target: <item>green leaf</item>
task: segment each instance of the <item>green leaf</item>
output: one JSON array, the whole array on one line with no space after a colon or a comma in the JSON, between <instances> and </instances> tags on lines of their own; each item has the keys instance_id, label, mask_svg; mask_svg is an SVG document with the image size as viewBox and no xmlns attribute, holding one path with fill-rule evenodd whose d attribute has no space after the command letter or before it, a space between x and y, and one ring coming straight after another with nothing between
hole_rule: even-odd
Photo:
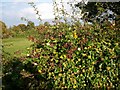
<instances>
[{"instance_id":1,"label":"green leaf","mask_svg":"<svg viewBox=\"0 0 120 90\"><path fill-rule=\"evenodd\" d=\"M78 71L77 68L73 68L73 71L76 72Z\"/></svg>"}]
</instances>

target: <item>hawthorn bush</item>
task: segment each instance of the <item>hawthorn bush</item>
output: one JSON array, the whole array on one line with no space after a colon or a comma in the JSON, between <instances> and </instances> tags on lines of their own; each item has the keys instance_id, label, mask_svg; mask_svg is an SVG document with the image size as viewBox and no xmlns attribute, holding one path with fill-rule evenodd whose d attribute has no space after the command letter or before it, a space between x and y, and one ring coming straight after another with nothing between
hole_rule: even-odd
<instances>
[{"instance_id":1,"label":"hawthorn bush","mask_svg":"<svg viewBox=\"0 0 120 90\"><path fill-rule=\"evenodd\" d=\"M93 25L88 25L83 27L79 24L71 25L69 25L65 23L59 23L61 24L45 27L47 26L41 26L43 27L37 29L43 36L42 42L41 43L40 38L35 38L35 41L33 40L35 43L27 55L27 56L23 62L24 65L28 65L26 64L31 63L36 67L33 73L31 74L38 73L38 78L40 74L43 78L47 79L46 80L46 83L49 82L53 85L48 87L55 88L81 88L79 89L87 88L91 89L96 88L108 88L106 89L112 88L116 88L116 89L120 88L119 83L119 79L120 79L119 75L120 59L120 42L119 37L120 39L120 34L119 29L114 29L109 26L104 26L104 28L100 28L99 25L91 26ZM31 71L33 69L31 68L26 69ZM47 86L43 87L44 88Z\"/></svg>"}]
</instances>

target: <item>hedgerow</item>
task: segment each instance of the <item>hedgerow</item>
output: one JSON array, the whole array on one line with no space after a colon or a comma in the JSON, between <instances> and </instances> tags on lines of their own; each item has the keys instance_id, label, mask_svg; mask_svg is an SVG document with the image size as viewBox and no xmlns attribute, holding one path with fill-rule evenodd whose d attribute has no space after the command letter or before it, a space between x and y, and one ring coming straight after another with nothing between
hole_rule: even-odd
<instances>
[{"instance_id":1,"label":"hedgerow","mask_svg":"<svg viewBox=\"0 0 120 90\"><path fill-rule=\"evenodd\" d=\"M74 25L70 26L66 24L61 24L56 26L52 26L48 29L45 29L46 32L45 37L42 42L40 42L36 43L33 48L29 52L31 53L28 53L28 58L22 63L26 64L29 63L33 63L34 66L36 66L36 71L45 78L53 84L53 88L78 88L82 89L86 87L93 88L114 88L118 87L119 83L119 58L120 50L119 41L118 36L119 38L118 32L117 30L107 29L103 29L98 26L99 27L93 27L89 25L85 27L79 26ZM39 37L38 40L39 41Z\"/></svg>"},{"instance_id":2,"label":"hedgerow","mask_svg":"<svg viewBox=\"0 0 120 90\"><path fill-rule=\"evenodd\" d=\"M16 88L27 89L82 89L89 89L87 90L94 89L119 89L120 87L119 74L120 60L120 29L108 24L109 23L103 23L100 25L96 24L98 23L92 24L86 24L85 22L85 26L82 26L81 23L77 22L74 16L74 14L72 19L73 19L72 23L68 24L66 18L64 18L65 22L57 22L53 25L41 25L37 27L36 28L36 32L38 32L38 34L29 36L28 39L34 42L34 44L29 48L28 49L28 53L27 55L20 58L15 58L15 64L14 61L3 63L4 76L4 84L6 87L7 80L12 78L12 82L18 80L19 83ZM57 8L55 1L54 8L55 9L59 12L59 8ZM60 17L55 13L56 17L55 19L59 21ZM34 3L29 3L31 4L33 8L35 8ZM14 68L14 64L21 68ZM18 74L19 76L14 76L13 72ZM14 89L14 82L13 84L8 86L13 86ZM66 14L64 11L62 14ZM38 19L41 21L41 18ZM60 8L60 12L62 11ZM38 16L40 16L39 13Z\"/></svg>"}]
</instances>

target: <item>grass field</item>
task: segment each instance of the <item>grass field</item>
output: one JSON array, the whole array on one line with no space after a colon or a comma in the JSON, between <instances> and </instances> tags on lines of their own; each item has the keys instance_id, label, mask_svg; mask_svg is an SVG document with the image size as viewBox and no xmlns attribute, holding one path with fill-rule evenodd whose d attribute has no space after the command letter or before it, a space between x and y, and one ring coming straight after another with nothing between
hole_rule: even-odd
<instances>
[{"instance_id":1,"label":"grass field","mask_svg":"<svg viewBox=\"0 0 120 90\"><path fill-rule=\"evenodd\" d=\"M15 53L15 52L19 55L17 56L24 55L27 53L27 48L33 43L29 41L28 42L27 38L9 38L7 39L3 39L2 43L4 47L3 48L4 51L11 54L12 55L16 54Z\"/></svg>"}]
</instances>

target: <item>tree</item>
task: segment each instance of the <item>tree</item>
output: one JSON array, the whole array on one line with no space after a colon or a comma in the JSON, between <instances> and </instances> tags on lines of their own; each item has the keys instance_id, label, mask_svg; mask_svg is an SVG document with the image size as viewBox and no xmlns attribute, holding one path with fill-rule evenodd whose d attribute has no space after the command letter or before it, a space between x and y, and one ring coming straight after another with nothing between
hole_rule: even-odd
<instances>
[{"instance_id":1,"label":"tree","mask_svg":"<svg viewBox=\"0 0 120 90\"><path fill-rule=\"evenodd\" d=\"M21 28L19 26L15 26L15 25L10 29L13 31L18 34L19 32L20 30L21 32Z\"/></svg>"},{"instance_id":2,"label":"tree","mask_svg":"<svg viewBox=\"0 0 120 90\"><path fill-rule=\"evenodd\" d=\"M7 27L5 23L1 21L0 22L0 28L2 28L2 34L5 34L7 31Z\"/></svg>"},{"instance_id":3,"label":"tree","mask_svg":"<svg viewBox=\"0 0 120 90\"><path fill-rule=\"evenodd\" d=\"M80 8L81 10L82 8L83 13L87 12L88 13L83 15L85 16L82 18L84 21L92 22L93 23L95 21L103 23L106 19L109 20L113 21L114 19L117 27L118 25L119 27L120 21L120 2L88 2L88 4L87 5L83 5L83 3L79 2L81 3L75 4L75 6Z\"/></svg>"},{"instance_id":4,"label":"tree","mask_svg":"<svg viewBox=\"0 0 120 90\"><path fill-rule=\"evenodd\" d=\"M25 31L27 28L28 27L24 24L20 24L16 27L18 27L22 30L20 31Z\"/></svg>"},{"instance_id":5,"label":"tree","mask_svg":"<svg viewBox=\"0 0 120 90\"><path fill-rule=\"evenodd\" d=\"M0 28L2 29L1 32L2 30L1 34L2 33L0 37L1 37L5 38L10 36L10 32L7 28L6 24L2 21L0 21Z\"/></svg>"},{"instance_id":6,"label":"tree","mask_svg":"<svg viewBox=\"0 0 120 90\"><path fill-rule=\"evenodd\" d=\"M50 26L50 23L48 22L44 22L45 27L46 26Z\"/></svg>"},{"instance_id":7,"label":"tree","mask_svg":"<svg viewBox=\"0 0 120 90\"><path fill-rule=\"evenodd\" d=\"M28 29L32 29L35 28L34 22L30 21L28 21L27 27Z\"/></svg>"}]
</instances>

